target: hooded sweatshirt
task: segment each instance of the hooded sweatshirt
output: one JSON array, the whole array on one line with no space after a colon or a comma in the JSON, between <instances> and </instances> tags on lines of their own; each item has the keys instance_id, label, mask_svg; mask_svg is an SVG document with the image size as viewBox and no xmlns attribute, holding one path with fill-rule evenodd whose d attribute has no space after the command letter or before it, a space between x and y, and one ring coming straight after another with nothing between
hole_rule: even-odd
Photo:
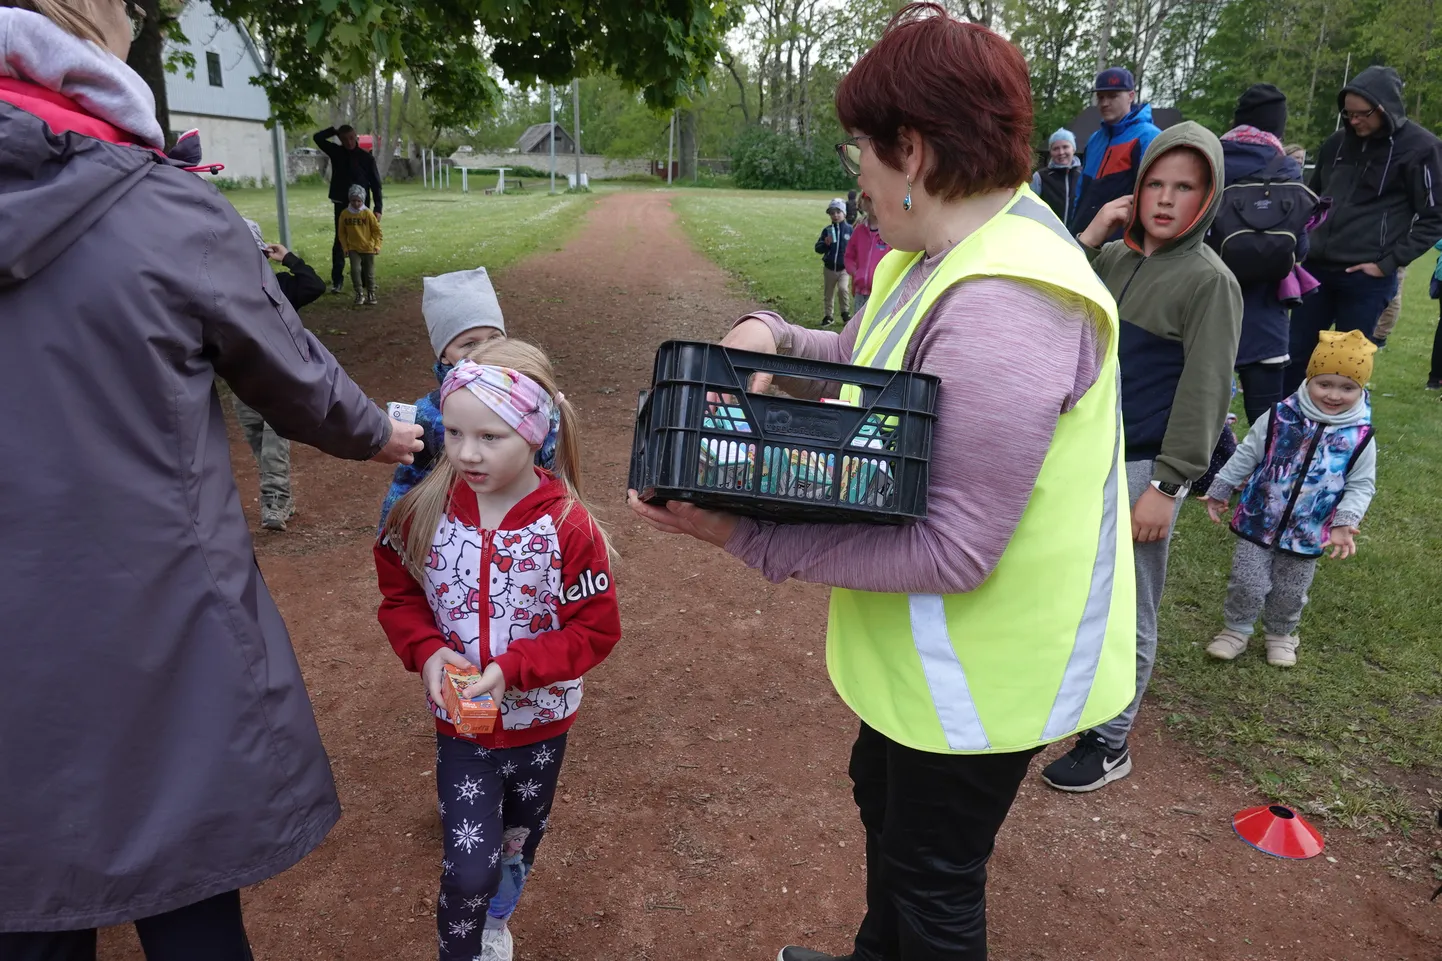
<instances>
[{"instance_id":1,"label":"hooded sweatshirt","mask_svg":"<svg viewBox=\"0 0 1442 961\"><path fill-rule=\"evenodd\" d=\"M1319 195L1334 199L1329 218L1312 232L1309 265L1335 269L1371 262L1388 275L1418 258L1442 237L1442 141L1406 117L1400 76L1391 67L1373 66L1364 70L1337 95L1340 110L1347 92L1359 95L1384 110L1381 128L1369 138L1360 138L1346 123L1323 144L1309 186Z\"/></svg>"},{"instance_id":2,"label":"hooded sweatshirt","mask_svg":"<svg viewBox=\"0 0 1442 961\"><path fill-rule=\"evenodd\" d=\"M1224 167L1222 148L1217 137L1195 122L1184 122L1160 134L1148 149L1138 172L1133 217L1125 229L1125 238L1087 251L1095 270L1117 301L1121 323L1119 351L1127 461L1155 459L1154 479L1167 483L1191 483L1206 472L1230 402L1233 369L1242 321L1242 297L1238 283L1217 254L1202 242L1220 204ZM1180 235L1148 256L1143 254L1145 235L1139 216L1141 189L1148 169L1164 152L1181 147L1193 148L1205 157L1212 173L1209 195L1197 220Z\"/></svg>"},{"instance_id":3,"label":"hooded sweatshirt","mask_svg":"<svg viewBox=\"0 0 1442 961\"><path fill-rule=\"evenodd\" d=\"M440 519L421 582L406 569L398 550L379 540L373 549L382 598L378 619L405 668L418 673L437 650L449 646L482 669L494 661L503 671L507 686L496 731L474 737L485 748L512 748L558 736L570 728L583 695L583 675L606 657L621 637L621 620L606 550L592 519L581 504L570 502L565 484L539 469L540 485L511 508L497 530L482 529L476 497L462 479L455 482L448 511ZM440 732L458 737L443 709L426 698Z\"/></svg>"},{"instance_id":4,"label":"hooded sweatshirt","mask_svg":"<svg viewBox=\"0 0 1442 961\"><path fill-rule=\"evenodd\" d=\"M1067 224L1073 235L1083 232L1104 204L1131 193L1137 181L1138 169L1151 143L1161 132L1152 121L1152 112L1149 104L1138 104L1116 124L1103 122L1088 140L1084 154L1084 164L1071 217Z\"/></svg>"}]
</instances>

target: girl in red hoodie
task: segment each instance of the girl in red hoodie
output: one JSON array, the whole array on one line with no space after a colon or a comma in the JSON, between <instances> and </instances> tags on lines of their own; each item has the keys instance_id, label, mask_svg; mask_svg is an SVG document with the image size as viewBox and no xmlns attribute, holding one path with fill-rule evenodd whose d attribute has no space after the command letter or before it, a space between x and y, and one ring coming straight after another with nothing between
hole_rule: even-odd
<instances>
[{"instance_id":1,"label":"girl in red hoodie","mask_svg":"<svg viewBox=\"0 0 1442 961\"><path fill-rule=\"evenodd\" d=\"M568 734L583 694L583 675L608 655L622 633L605 535L581 503L575 413L556 388L545 356L531 346L511 341L486 353L488 363L505 355L508 367L463 360L446 376L440 391L446 453L429 476L396 504L387 518L374 551L382 600L378 619L406 668L420 673L438 732L436 776L444 855L437 915L440 961L511 958L511 939L505 925L546 828ZM496 728L490 735L462 736L453 728L443 708L442 682L446 664L482 667L481 678L465 695L489 694L501 708ZM553 431L557 438L554 475L534 466L534 453Z\"/></svg>"},{"instance_id":2,"label":"girl in red hoodie","mask_svg":"<svg viewBox=\"0 0 1442 961\"><path fill-rule=\"evenodd\" d=\"M863 193L857 203L862 216L855 225L852 239L845 252L844 265L851 278L853 297L853 316L864 317L865 306L870 294L875 268L882 258L891 248L881 239L879 229L873 222L873 208L871 198Z\"/></svg>"}]
</instances>

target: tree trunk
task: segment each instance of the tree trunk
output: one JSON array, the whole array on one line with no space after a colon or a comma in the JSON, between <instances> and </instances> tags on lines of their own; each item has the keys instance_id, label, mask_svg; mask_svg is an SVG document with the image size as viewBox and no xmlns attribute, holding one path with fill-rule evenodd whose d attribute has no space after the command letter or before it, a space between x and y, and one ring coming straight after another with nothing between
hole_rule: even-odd
<instances>
[{"instance_id":1,"label":"tree trunk","mask_svg":"<svg viewBox=\"0 0 1442 961\"><path fill-rule=\"evenodd\" d=\"M734 56L727 52L722 55L720 61L726 68L737 86L740 98L740 107L742 111L744 121L749 127L751 120L747 99L747 89L736 68Z\"/></svg>"},{"instance_id":2,"label":"tree trunk","mask_svg":"<svg viewBox=\"0 0 1442 961\"><path fill-rule=\"evenodd\" d=\"M689 109L680 112L678 129L679 137L679 174L682 179L697 179L698 121L696 109Z\"/></svg>"},{"instance_id":3,"label":"tree trunk","mask_svg":"<svg viewBox=\"0 0 1442 961\"><path fill-rule=\"evenodd\" d=\"M379 136L376 159L380 176L384 179L387 175L395 154L396 143L399 138L399 131L404 121L410 87L408 83L403 93L399 119L393 115L394 105L394 91L395 73L388 71L384 95L384 126Z\"/></svg>"},{"instance_id":4,"label":"tree trunk","mask_svg":"<svg viewBox=\"0 0 1442 961\"><path fill-rule=\"evenodd\" d=\"M147 84L154 95L157 119L168 147L172 142L166 85L166 72L164 68L164 29L167 18L161 7L161 0L137 0L139 6L145 10L145 21L140 35L133 43L126 62Z\"/></svg>"},{"instance_id":5,"label":"tree trunk","mask_svg":"<svg viewBox=\"0 0 1442 961\"><path fill-rule=\"evenodd\" d=\"M372 135L377 139L381 137L379 86L377 74L377 68L373 68L371 79Z\"/></svg>"},{"instance_id":6,"label":"tree trunk","mask_svg":"<svg viewBox=\"0 0 1442 961\"><path fill-rule=\"evenodd\" d=\"M1106 68L1116 9L1118 0L1105 0L1103 15L1097 46L1096 72L1099 73Z\"/></svg>"}]
</instances>

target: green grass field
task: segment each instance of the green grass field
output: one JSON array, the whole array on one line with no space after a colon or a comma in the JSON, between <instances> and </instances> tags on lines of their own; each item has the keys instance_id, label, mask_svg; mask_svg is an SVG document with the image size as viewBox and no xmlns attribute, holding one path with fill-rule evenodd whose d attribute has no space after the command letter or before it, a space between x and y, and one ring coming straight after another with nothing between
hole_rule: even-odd
<instances>
[{"instance_id":1,"label":"green grass field","mask_svg":"<svg viewBox=\"0 0 1442 961\"><path fill-rule=\"evenodd\" d=\"M1427 297L1431 255L1416 264L1406 281L1402 317L1388 347L1378 355L1372 393L1379 446L1379 492L1365 521L1356 558L1338 562L1323 560L1301 625L1300 665L1288 671L1267 666L1257 643L1237 663L1218 663L1202 653L1219 622L1234 538L1224 527L1213 525L1195 499L1187 503L1173 540L1156 675L1144 711L1163 718L1169 731L1222 763L1222 772L1240 770L1264 796L1357 828L1407 830L1427 816L1430 786L1442 770L1442 619L1439 615L1442 579L1442 402L1422 389L1439 305ZM812 245L824 222L825 195L718 192L678 194L673 205L699 247L789 319L813 323L819 318L820 272Z\"/></svg>"},{"instance_id":2,"label":"green grass field","mask_svg":"<svg viewBox=\"0 0 1442 961\"><path fill-rule=\"evenodd\" d=\"M815 327L821 319L822 272L820 255L814 252L814 243L829 221L824 208L836 193L810 192L764 192L729 190L679 192L672 203L687 233L704 253L744 283L751 294L793 322Z\"/></svg>"},{"instance_id":3,"label":"green grass field","mask_svg":"<svg viewBox=\"0 0 1442 961\"><path fill-rule=\"evenodd\" d=\"M547 183L527 180L527 190L488 197L480 189L494 184L494 174L488 178L471 177L471 193L461 194L456 176L449 191L433 191L411 183L385 186L383 215L384 244L377 262L377 279L384 290L418 285L420 276L473 267L502 268L537 250L558 248L596 198L583 194L547 194ZM294 250L323 276L328 276L333 233L333 209L324 187L307 186L289 190L288 202ZM278 240L275 191L268 189L239 189L225 193L241 214L259 222L268 240Z\"/></svg>"}]
</instances>

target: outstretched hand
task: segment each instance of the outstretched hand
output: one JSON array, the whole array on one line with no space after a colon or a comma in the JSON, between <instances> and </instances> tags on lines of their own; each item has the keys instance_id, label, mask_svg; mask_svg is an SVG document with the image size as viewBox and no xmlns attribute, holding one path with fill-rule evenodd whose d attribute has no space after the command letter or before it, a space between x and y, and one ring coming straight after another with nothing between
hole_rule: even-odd
<instances>
[{"instance_id":1,"label":"outstretched hand","mask_svg":"<svg viewBox=\"0 0 1442 961\"><path fill-rule=\"evenodd\" d=\"M404 423L391 418L391 434L386 444L371 460L384 464L413 464L415 455L425 448L422 438L423 430L420 425Z\"/></svg>"},{"instance_id":2,"label":"outstretched hand","mask_svg":"<svg viewBox=\"0 0 1442 961\"><path fill-rule=\"evenodd\" d=\"M1225 514L1229 506L1229 501L1222 500L1208 496L1203 498L1209 516L1214 523L1225 523Z\"/></svg>"},{"instance_id":3,"label":"outstretched hand","mask_svg":"<svg viewBox=\"0 0 1442 961\"><path fill-rule=\"evenodd\" d=\"M723 548L734 532L739 519L734 515L706 510L684 502L670 501L663 507L647 504L640 500L635 489L628 491L628 502L634 512L656 530L670 534L685 534L714 545Z\"/></svg>"},{"instance_id":4,"label":"outstretched hand","mask_svg":"<svg viewBox=\"0 0 1442 961\"><path fill-rule=\"evenodd\" d=\"M1350 526L1335 526L1330 528L1327 540L1323 543L1324 548L1330 546L1329 557L1333 559L1344 559L1356 553L1355 535L1359 532L1358 528Z\"/></svg>"}]
</instances>

